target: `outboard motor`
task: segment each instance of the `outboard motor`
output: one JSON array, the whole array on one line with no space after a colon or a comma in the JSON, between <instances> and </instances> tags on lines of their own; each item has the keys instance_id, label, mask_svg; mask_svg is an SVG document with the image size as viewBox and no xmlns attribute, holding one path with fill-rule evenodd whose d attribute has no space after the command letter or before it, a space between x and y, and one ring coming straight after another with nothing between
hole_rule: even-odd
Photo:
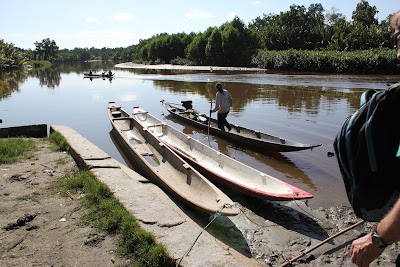
<instances>
[{"instance_id":1,"label":"outboard motor","mask_svg":"<svg viewBox=\"0 0 400 267\"><path fill-rule=\"evenodd\" d=\"M182 105L186 110L191 109L193 108L192 103L192 101L181 101Z\"/></svg>"}]
</instances>

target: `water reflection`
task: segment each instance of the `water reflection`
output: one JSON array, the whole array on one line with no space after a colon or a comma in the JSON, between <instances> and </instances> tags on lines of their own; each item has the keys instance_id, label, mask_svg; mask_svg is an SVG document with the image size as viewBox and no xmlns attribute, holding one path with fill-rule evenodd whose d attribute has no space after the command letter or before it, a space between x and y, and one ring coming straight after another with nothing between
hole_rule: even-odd
<instances>
[{"instance_id":1,"label":"water reflection","mask_svg":"<svg viewBox=\"0 0 400 267\"><path fill-rule=\"evenodd\" d=\"M51 89L54 89L60 86L61 80L61 73L60 69L55 66L55 67L43 69L33 70L32 69L29 73L30 77L35 77L39 79L39 83L41 87L45 86Z\"/></svg>"},{"instance_id":2,"label":"water reflection","mask_svg":"<svg viewBox=\"0 0 400 267\"><path fill-rule=\"evenodd\" d=\"M269 85L242 83L224 83L224 88L228 89L234 100L232 108L232 112L241 112L247 106L252 103L262 101L269 101L269 104L275 104L279 106L287 108L289 112L298 112L301 110L308 112L315 112L316 107L320 106L322 99L329 101L339 101L339 99L347 98L352 108L359 108L359 98L364 90L352 91L351 93L334 90L324 90L319 87L311 86L304 87L300 86ZM189 93L201 95L209 102L215 101L215 84L210 82L189 82L181 83L176 81L166 80L155 80L154 85L162 91L169 91L182 94Z\"/></svg>"},{"instance_id":3,"label":"water reflection","mask_svg":"<svg viewBox=\"0 0 400 267\"><path fill-rule=\"evenodd\" d=\"M89 80L92 82L94 80L103 80L103 81L107 80L111 83L113 82L111 81L115 78L111 77L110 78L100 77L90 77L84 76L86 77L82 77L84 78L82 79Z\"/></svg>"},{"instance_id":4,"label":"water reflection","mask_svg":"<svg viewBox=\"0 0 400 267\"><path fill-rule=\"evenodd\" d=\"M28 75L29 74L25 71L9 71L1 72L0 70L0 99L4 99L10 97L11 93L15 91L19 91L19 86L27 79Z\"/></svg>"},{"instance_id":5,"label":"water reflection","mask_svg":"<svg viewBox=\"0 0 400 267\"><path fill-rule=\"evenodd\" d=\"M88 69L93 70L94 73L100 73L106 70L111 70L117 62L109 61L91 61L87 62L60 63L53 64L50 68L34 69L29 72L29 76L38 78L41 86L45 86L49 88L54 89L60 86L61 80L61 73L75 73L82 74L88 70ZM113 79L109 79L110 84Z\"/></svg>"}]
</instances>

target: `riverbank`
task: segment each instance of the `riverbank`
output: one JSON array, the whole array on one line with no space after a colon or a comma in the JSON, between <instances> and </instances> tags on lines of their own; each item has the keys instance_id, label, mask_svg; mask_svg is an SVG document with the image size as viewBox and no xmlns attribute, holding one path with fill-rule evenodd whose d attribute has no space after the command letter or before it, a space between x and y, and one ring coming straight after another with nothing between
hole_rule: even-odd
<instances>
[{"instance_id":1,"label":"riverbank","mask_svg":"<svg viewBox=\"0 0 400 267\"><path fill-rule=\"evenodd\" d=\"M138 64L130 62L126 62L124 63L117 64L113 67L118 68L123 68L142 69L165 70L181 70L204 71L211 71L209 72L218 71L248 71L263 72L267 71L265 69L257 68L235 67L231 67L209 66L186 66L182 65L162 64L156 64L152 65Z\"/></svg>"},{"instance_id":2,"label":"riverbank","mask_svg":"<svg viewBox=\"0 0 400 267\"><path fill-rule=\"evenodd\" d=\"M213 223L213 227L201 234L203 225L183 211L181 206L141 176L117 163L102 151L71 129L59 126L52 129L61 132L72 146L71 153L53 152L49 149L46 139L37 139L40 149L32 158L16 164L5 164L1 166L0 193L1 209L2 215L0 219L0 266L19 266L24 262L36 263L40 265L91 266L116 266L130 263L115 254L115 244L111 236L107 236L81 224L79 202L78 198L74 199L62 192L51 194L50 184L72 170L86 166L102 181L127 208L145 230L153 233L158 241L166 246L172 257L178 260L182 257L190 246L195 245L181 263L182 266L280 266L306 251L313 249L295 262L296 266L352 266L349 255L349 246L355 238L373 229L375 223L365 223L344 233L320 246L321 242L358 222L350 207L341 207L312 209L308 207L306 201L292 201L288 202L260 201L244 198L237 204L239 208L245 207L249 210L233 217L219 217ZM394 266L394 261L400 250L399 245L392 245L370 266ZM26 214L37 214L34 218L18 228L7 231L4 227L14 223ZM243 220L246 224L237 224ZM240 228L236 225L247 225Z\"/></svg>"}]
</instances>

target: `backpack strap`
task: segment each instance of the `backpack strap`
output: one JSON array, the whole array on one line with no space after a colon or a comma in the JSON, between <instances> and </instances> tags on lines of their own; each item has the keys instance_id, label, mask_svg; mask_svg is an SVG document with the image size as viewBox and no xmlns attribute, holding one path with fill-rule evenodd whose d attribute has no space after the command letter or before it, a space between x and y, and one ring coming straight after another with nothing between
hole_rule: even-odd
<instances>
[{"instance_id":1,"label":"backpack strap","mask_svg":"<svg viewBox=\"0 0 400 267\"><path fill-rule=\"evenodd\" d=\"M369 160L370 163L371 171L376 172L378 167L377 168L377 163L374 144L373 139L372 126L371 128L374 113L377 106L378 105L377 98L378 95L385 92L386 91L382 91L380 92L374 93L370 101L367 113L365 129L365 135L366 141Z\"/></svg>"},{"instance_id":2,"label":"backpack strap","mask_svg":"<svg viewBox=\"0 0 400 267\"><path fill-rule=\"evenodd\" d=\"M396 156L396 157L400 159L400 139L399 141L399 145L398 150Z\"/></svg>"},{"instance_id":3,"label":"backpack strap","mask_svg":"<svg viewBox=\"0 0 400 267\"><path fill-rule=\"evenodd\" d=\"M360 107L364 105L365 103L369 101L372 96L376 93L376 91L372 89L368 89L367 91L363 92L360 98Z\"/></svg>"}]
</instances>

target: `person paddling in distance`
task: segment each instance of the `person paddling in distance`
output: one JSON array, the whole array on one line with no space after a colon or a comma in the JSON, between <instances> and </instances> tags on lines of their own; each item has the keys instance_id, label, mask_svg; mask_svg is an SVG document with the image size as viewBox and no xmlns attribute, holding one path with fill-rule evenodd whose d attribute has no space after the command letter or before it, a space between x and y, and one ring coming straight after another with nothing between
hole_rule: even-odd
<instances>
[{"instance_id":1,"label":"person paddling in distance","mask_svg":"<svg viewBox=\"0 0 400 267\"><path fill-rule=\"evenodd\" d=\"M226 126L230 132L231 128L231 126L226 119L230 111L230 107L232 106L233 100L229 92L225 89L223 89L222 84L218 82L217 84L216 82L215 88L217 89L215 105L214 109L210 109L210 113L218 111L217 116L218 124L218 128L223 131L225 131L224 125L225 126Z\"/></svg>"},{"instance_id":2,"label":"person paddling in distance","mask_svg":"<svg viewBox=\"0 0 400 267\"><path fill-rule=\"evenodd\" d=\"M393 207L383 219L378 224L374 231L353 241L350 249L351 259L353 263L360 267L369 266L370 263L380 256L386 247L391 244L400 241L400 197ZM394 32L393 37L394 45L397 50L397 58L400 62L400 11L392 16L390 23L391 28ZM400 255L398 255L396 262L396 266L400 266ZM397 153L397 157L400 163L400 145Z\"/></svg>"}]
</instances>

